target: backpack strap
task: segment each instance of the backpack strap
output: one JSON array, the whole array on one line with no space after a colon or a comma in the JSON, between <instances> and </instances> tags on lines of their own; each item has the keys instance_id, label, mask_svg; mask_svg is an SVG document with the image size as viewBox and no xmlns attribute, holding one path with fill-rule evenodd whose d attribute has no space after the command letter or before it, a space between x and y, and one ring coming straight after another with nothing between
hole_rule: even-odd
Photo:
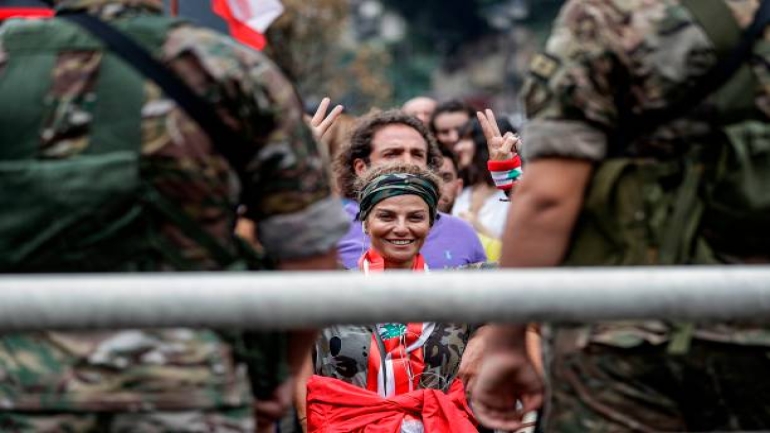
<instances>
[{"instance_id":1,"label":"backpack strap","mask_svg":"<svg viewBox=\"0 0 770 433\"><path fill-rule=\"evenodd\" d=\"M665 108L637 116L634 120L630 137L636 137L643 131L652 130L663 124L686 114L709 96L713 94L719 107L731 109L721 111L745 113L753 107L754 102L751 94L754 88L754 76L747 62L753 50L754 44L770 21L770 0L763 0L751 24L743 34L724 0L682 0L682 4L690 10L694 18L699 21L715 47L718 63L708 72L681 98ZM671 217L661 240L658 262L665 265L678 263L690 253L684 250L695 237L704 206L698 198L701 181L704 173L703 149L698 147L693 149L683 159L683 180L677 191Z\"/></svg>"},{"instance_id":2,"label":"backpack strap","mask_svg":"<svg viewBox=\"0 0 770 433\"><path fill-rule=\"evenodd\" d=\"M713 43L718 61L723 61L729 57L732 49L740 45L742 31L735 19L726 18L734 15L724 0L682 0L682 5L686 7ZM717 108L720 118L720 123L725 124L732 123L733 119L744 119L756 111L754 93L757 83L751 67L745 59L733 74L721 88L712 95L713 101ZM761 18L761 14L757 13L756 18Z\"/></svg>"},{"instance_id":3,"label":"backpack strap","mask_svg":"<svg viewBox=\"0 0 770 433\"><path fill-rule=\"evenodd\" d=\"M215 149L221 153L239 174L244 173L245 167L249 160L248 150L244 138L223 122L212 105L198 95L174 73L156 59L138 43L109 24L89 14L81 12L60 14L60 17L80 26L102 41L110 51L120 57L135 70L153 81L189 115L208 135ZM240 253L230 251L203 229L185 213L151 187L145 186L143 195L149 205L168 220L172 222L188 236L204 248L218 264L227 269L246 269ZM194 269L193 265L174 251L174 248L159 241L156 246L170 260L180 269ZM238 244L238 250L242 252L244 245Z\"/></svg>"},{"instance_id":4,"label":"backpack strap","mask_svg":"<svg viewBox=\"0 0 770 433\"><path fill-rule=\"evenodd\" d=\"M734 21L732 13L722 0L686 0L682 2L701 23L717 49L718 63L690 88L685 95L664 108L650 111L634 116L623 123L623 135L625 140L633 139L646 132L656 129L661 125L682 117L707 98L723 88L743 65L752 53L755 42L762 34L765 28L770 22L770 0L762 0L752 22L729 52L725 52L728 44L736 41L735 32L737 25ZM728 12L729 20L723 15Z\"/></svg>"},{"instance_id":5,"label":"backpack strap","mask_svg":"<svg viewBox=\"0 0 770 433\"><path fill-rule=\"evenodd\" d=\"M682 5L689 9L715 46L718 62L684 97L666 109L642 118L641 132L645 128L656 127L671 119L681 117L711 95L722 117L721 123L728 124L754 111L754 101L753 92L756 86L756 79L747 61L752 54L755 41L761 36L770 19L770 0L762 0L751 24L740 38L740 30L724 0L682 0ZM704 170L700 148L695 148L685 159L683 182L678 191L671 218L661 243L659 260L661 264L676 264L689 253L680 249L690 245L698 228L704 206L697 196ZM672 324L673 328L667 351L671 356L688 354L695 327L691 322L677 322Z\"/></svg>"},{"instance_id":6,"label":"backpack strap","mask_svg":"<svg viewBox=\"0 0 770 433\"><path fill-rule=\"evenodd\" d=\"M658 263L662 265L668 265L681 264L684 258L688 257L689 253L688 249L697 235L697 231L704 207L699 194L700 185L704 172L704 167L701 156L702 151L700 147L696 147L684 157L683 174L682 181L677 190L670 219L664 228L659 248Z\"/></svg>"},{"instance_id":7,"label":"backpack strap","mask_svg":"<svg viewBox=\"0 0 770 433\"><path fill-rule=\"evenodd\" d=\"M250 158L249 146L244 146L244 138L224 123L212 105L197 94L175 74L157 60L142 46L107 23L94 16L84 12L62 13L59 16L83 28L102 41L112 52L120 57L134 69L153 81L189 115L208 135L213 145L239 173L243 173Z\"/></svg>"},{"instance_id":8,"label":"backpack strap","mask_svg":"<svg viewBox=\"0 0 770 433\"><path fill-rule=\"evenodd\" d=\"M724 0L681 0L681 5L688 9L691 14L700 25L707 35L714 46L718 59L724 59L729 56L731 50L739 44L741 36L741 29L738 24L732 17L732 12Z\"/></svg>"}]
</instances>

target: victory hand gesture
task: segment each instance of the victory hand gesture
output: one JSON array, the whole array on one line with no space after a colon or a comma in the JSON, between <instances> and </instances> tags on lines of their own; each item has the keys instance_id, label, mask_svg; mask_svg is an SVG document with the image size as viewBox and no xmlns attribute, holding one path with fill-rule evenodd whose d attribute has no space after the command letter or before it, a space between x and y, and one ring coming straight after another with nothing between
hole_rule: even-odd
<instances>
[{"instance_id":1,"label":"victory hand gesture","mask_svg":"<svg viewBox=\"0 0 770 433\"><path fill-rule=\"evenodd\" d=\"M344 110L343 105L336 105L327 116L327 111L331 102L330 98L325 97L321 102L313 117L308 122L312 130L315 137L320 140L330 128L334 122Z\"/></svg>"},{"instance_id":2,"label":"victory hand gesture","mask_svg":"<svg viewBox=\"0 0 770 433\"><path fill-rule=\"evenodd\" d=\"M486 109L485 112L478 112L476 113L487 142L490 160L501 161L511 159L518 151L521 141L518 136L509 131L503 136L500 131L494 114L491 109Z\"/></svg>"}]
</instances>

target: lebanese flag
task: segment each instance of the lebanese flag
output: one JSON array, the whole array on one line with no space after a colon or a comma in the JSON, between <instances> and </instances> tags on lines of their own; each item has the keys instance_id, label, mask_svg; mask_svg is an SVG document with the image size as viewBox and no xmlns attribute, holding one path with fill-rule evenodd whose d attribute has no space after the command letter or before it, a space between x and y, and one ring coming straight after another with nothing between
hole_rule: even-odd
<instances>
[{"instance_id":1,"label":"lebanese flag","mask_svg":"<svg viewBox=\"0 0 770 433\"><path fill-rule=\"evenodd\" d=\"M465 390L460 380L455 380L446 393L436 389L420 389L386 398L376 393L333 378L312 375L307 382L307 420L309 433L353 432L358 433L401 433L405 421L420 420L425 432L432 433L477 433L476 421L466 399Z\"/></svg>"},{"instance_id":2,"label":"lebanese flag","mask_svg":"<svg viewBox=\"0 0 770 433\"><path fill-rule=\"evenodd\" d=\"M231 35L237 40L258 50L262 50L266 43L264 33L272 22L283 13L284 8L280 0L213 0L213 11L222 17L228 24Z\"/></svg>"},{"instance_id":3,"label":"lebanese flag","mask_svg":"<svg viewBox=\"0 0 770 433\"><path fill-rule=\"evenodd\" d=\"M38 7L0 7L0 20L3 20L11 18L48 18L54 16L54 11L53 9Z\"/></svg>"}]
</instances>

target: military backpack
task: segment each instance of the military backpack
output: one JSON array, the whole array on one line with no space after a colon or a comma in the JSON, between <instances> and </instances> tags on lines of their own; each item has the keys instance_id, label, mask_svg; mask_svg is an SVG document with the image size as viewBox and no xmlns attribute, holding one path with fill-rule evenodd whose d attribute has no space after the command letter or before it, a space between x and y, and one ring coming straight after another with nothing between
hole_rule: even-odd
<instances>
[{"instance_id":1,"label":"military backpack","mask_svg":"<svg viewBox=\"0 0 770 433\"><path fill-rule=\"evenodd\" d=\"M597 167L590 184L564 266L598 266L700 264L724 262L721 253L770 255L770 121L755 108L756 79L748 61L752 56L768 56L770 46L760 39L770 19L770 1L763 1L752 23L742 34L734 19L724 0L683 0L683 4L703 27L717 51L717 64L676 103L660 111L636 115L621 111L620 133L610 142L617 152ZM715 143L692 143L688 152L679 159L664 161L623 156L621 147L643 134L687 114L709 96L717 108L719 140Z\"/></svg>"}]
</instances>

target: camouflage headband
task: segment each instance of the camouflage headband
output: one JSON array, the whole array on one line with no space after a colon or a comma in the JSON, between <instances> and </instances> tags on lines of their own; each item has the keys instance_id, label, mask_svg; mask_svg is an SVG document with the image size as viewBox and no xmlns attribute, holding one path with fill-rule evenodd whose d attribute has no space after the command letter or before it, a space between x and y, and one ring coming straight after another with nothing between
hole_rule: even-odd
<instances>
[{"instance_id":1,"label":"camouflage headband","mask_svg":"<svg viewBox=\"0 0 770 433\"><path fill-rule=\"evenodd\" d=\"M439 198L439 192L434 184L418 176L405 173L392 173L379 176L371 181L359 195L360 210L357 216L357 220L364 221L368 216L376 204L388 198L401 195L411 194L419 196L428 206L430 214L430 224L432 226L436 218L437 212L437 206Z\"/></svg>"}]
</instances>

